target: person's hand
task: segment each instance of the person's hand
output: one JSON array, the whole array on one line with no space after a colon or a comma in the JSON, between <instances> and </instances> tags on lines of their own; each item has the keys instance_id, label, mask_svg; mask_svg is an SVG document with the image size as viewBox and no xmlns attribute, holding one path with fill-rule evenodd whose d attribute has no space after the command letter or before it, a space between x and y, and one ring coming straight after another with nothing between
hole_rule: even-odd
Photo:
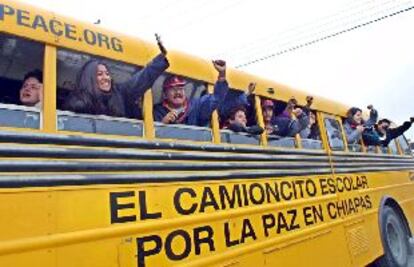
<instances>
[{"instance_id":1,"label":"person's hand","mask_svg":"<svg viewBox=\"0 0 414 267\"><path fill-rule=\"evenodd\" d=\"M156 32L155 35L155 36L160 52L165 56L167 55L167 51L165 47L162 42L160 35L159 36Z\"/></svg>"},{"instance_id":2,"label":"person's hand","mask_svg":"<svg viewBox=\"0 0 414 267\"><path fill-rule=\"evenodd\" d=\"M256 86L256 83L255 82L251 82L250 84L249 82L248 88L246 93L247 95L251 95L255 90Z\"/></svg>"},{"instance_id":3,"label":"person's hand","mask_svg":"<svg viewBox=\"0 0 414 267\"><path fill-rule=\"evenodd\" d=\"M361 133L365 130L365 127L361 125L357 125L359 126L356 126L356 130Z\"/></svg>"},{"instance_id":4,"label":"person's hand","mask_svg":"<svg viewBox=\"0 0 414 267\"><path fill-rule=\"evenodd\" d=\"M313 101L313 96L307 96L306 98L307 106L310 107L312 105Z\"/></svg>"},{"instance_id":5,"label":"person's hand","mask_svg":"<svg viewBox=\"0 0 414 267\"><path fill-rule=\"evenodd\" d=\"M303 114L303 110L300 108L294 108L292 111L292 113L296 116L294 117L299 117Z\"/></svg>"},{"instance_id":6,"label":"person's hand","mask_svg":"<svg viewBox=\"0 0 414 267\"><path fill-rule=\"evenodd\" d=\"M226 67L226 62L223 60L214 60L212 61L214 68L218 71L219 75L218 77L220 81L225 79Z\"/></svg>"},{"instance_id":7,"label":"person's hand","mask_svg":"<svg viewBox=\"0 0 414 267\"><path fill-rule=\"evenodd\" d=\"M367 106L367 109L372 110L373 109L373 105L371 104Z\"/></svg>"},{"instance_id":8,"label":"person's hand","mask_svg":"<svg viewBox=\"0 0 414 267\"><path fill-rule=\"evenodd\" d=\"M414 117L410 117L410 122L413 123L414 123Z\"/></svg>"},{"instance_id":9,"label":"person's hand","mask_svg":"<svg viewBox=\"0 0 414 267\"><path fill-rule=\"evenodd\" d=\"M162 123L167 124L175 122L177 118L177 115L175 111L170 111L170 112L166 114L162 120Z\"/></svg>"}]
</instances>

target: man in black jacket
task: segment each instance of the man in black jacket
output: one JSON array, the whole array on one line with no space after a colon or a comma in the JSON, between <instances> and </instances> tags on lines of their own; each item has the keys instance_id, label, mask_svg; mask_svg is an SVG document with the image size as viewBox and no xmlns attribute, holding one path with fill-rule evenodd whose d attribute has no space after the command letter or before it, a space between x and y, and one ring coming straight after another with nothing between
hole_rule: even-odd
<instances>
[{"instance_id":1,"label":"man in black jacket","mask_svg":"<svg viewBox=\"0 0 414 267\"><path fill-rule=\"evenodd\" d=\"M389 128L391 123L389 119L383 119L379 120L377 124L371 129L368 129L363 132L363 139L365 144L369 146L370 145L376 145L387 146L394 139L401 135L410 128L414 121L414 117L411 117L409 121L405 121L401 126L394 128Z\"/></svg>"}]
</instances>

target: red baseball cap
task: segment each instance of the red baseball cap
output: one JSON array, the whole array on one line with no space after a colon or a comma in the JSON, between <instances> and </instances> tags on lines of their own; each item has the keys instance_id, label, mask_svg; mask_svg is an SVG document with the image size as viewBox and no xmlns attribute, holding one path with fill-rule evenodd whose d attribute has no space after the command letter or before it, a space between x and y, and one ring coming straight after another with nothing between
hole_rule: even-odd
<instances>
[{"instance_id":1,"label":"red baseball cap","mask_svg":"<svg viewBox=\"0 0 414 267\"><path fill-rule=\"evenodd\" d=\"M262 107L274 107L274 104L272 100L267 99L263 101L262 102Z\"/></svg>"},{"instance_id":2,"label":"red baseball cap","mask_svg":"<svg viewBox=\"0 0 414 267\"><path fill-rule=\"evenodd\" d=\"M186 81L182 78L178 76L173 75L166 78L163 83L163 88L164 90L176 87L182 87L186 85Z\"/></svg>"}]
</instances>

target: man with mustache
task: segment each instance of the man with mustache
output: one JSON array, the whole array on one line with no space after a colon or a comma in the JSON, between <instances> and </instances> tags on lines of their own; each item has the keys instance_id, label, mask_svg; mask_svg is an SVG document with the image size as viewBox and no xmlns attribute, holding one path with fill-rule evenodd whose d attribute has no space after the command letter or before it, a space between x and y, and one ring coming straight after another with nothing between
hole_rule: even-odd
<instances>
[{"instance_id":1,"label":"man with mustache","mask_svg":"<svg viewBox=\"0 0 414 267\"><path fill-rule=\"evenodd\" d=\"M170 75L164 80L163 87L163 101L160 103L154 106L154 120L167 124L182 124L200 126L208 126L209 124L212 112L221 105L228 91L228 84L226 80L226 66L225 61L219 60L214 60L213 64L219 75L215 85L213 94L207 94L199 98L188 100L185 93L185 89L186 81L181 77L174 75Z\"/></svg>"}]
</instances>

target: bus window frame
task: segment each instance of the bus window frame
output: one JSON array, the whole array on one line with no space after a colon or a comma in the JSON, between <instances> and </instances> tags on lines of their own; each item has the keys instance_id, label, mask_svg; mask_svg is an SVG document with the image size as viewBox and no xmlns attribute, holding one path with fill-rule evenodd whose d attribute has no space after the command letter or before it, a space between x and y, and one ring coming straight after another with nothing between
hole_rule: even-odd
<instances>
[{"instance_id":1,"label":"bus window frame","mask_svg":"<svg viewBox=\"0 0 414 267\"><path fill-rule=\"evenodd\" d=\"M348 145L347 142L343 126L341 119L341 117L333 114L323 113L321 114L323 115L321 119L323 126L323 130L324 130L322 135L324 135L326 139L325 138L326 143L326 147L329 152L329 153L336 152L344 152L348 153L349 151L347 145ZM338 124L340 128L339 128L341 132L341 135L344 147L342 150L333 150L331 147L328 135L327 129L325 125L325 119L334 119Z\"/></svg>"}]
</instances>

